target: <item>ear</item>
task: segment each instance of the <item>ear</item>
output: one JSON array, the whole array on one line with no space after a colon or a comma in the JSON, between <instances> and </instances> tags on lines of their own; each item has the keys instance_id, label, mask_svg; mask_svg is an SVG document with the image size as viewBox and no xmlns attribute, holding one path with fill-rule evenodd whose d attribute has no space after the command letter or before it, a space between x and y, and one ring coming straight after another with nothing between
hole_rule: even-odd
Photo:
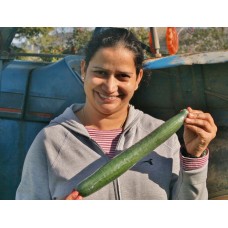
<instances>
[{"instance_id":1,"label":"ear","mask_svg":"<svg viewBox=\"0 0 228 228\"><path fill-rule=\"evenodd\" d=\"M140 69L140 71L137 77L135 89L135 92L138 88L140 83L143 76L143 69Z\"/></svg>"},{"instance_id":2,"label":"ear","mask_svg":"<svg viewBox=\"0 0 228 228\"><path fill-rule=\"evenodd\" d=\"M81 77L83 81L84 81L84 80L86 73L86 64L85 60L82 60L80 65L81 71Z\"/></svg>"}]
</instances>

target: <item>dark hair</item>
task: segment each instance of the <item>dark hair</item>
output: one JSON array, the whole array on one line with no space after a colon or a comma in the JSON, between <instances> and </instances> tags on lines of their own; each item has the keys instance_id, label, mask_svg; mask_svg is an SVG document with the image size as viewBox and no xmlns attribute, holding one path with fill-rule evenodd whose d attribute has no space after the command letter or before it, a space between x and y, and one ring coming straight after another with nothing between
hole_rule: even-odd
<instances>
[{"instance_id":1,"label":"dark hair","mask_svg":"<svg viewBox=\"0 0 228 228\"><path fill-rule=\"evenodd\" d=\"M114 47L120 44L124 47L131 51L134 55L134 60L136 68L136 72L137 76L138 74L141 68L142 70L142 65L144 57L143 49L142 49L140 41L135 37L135 35L126 29L122 28L106 28L108 29L103 29L99 32L94 33L94 34L89 42L86 47L85 52L85 57L86 67L87 67L90 61L98 50L102 48L109 47Z\"/></svg>"}]
</instances>

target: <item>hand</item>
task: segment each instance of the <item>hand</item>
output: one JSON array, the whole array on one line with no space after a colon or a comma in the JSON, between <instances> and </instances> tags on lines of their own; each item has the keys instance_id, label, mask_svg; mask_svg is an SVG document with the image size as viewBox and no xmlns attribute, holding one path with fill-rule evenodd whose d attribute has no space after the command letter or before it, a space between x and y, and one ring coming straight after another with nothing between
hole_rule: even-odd
<instances>
[{"instance_id":1,"label":"hand","mask_svg":"<svg viewBox=\"0 0 228 228\"><path fill-rule=\"evenodd\" d=\"M67 196L66 196L65 200L82 200L82 196L80 196L78 191L74 190Z\"/></svg>"},{"instance_id":2,"label":"hand","mask_svg":"<svg viewBox=\"0 0 228 228\"><path fill-rule=\"evenodd\" d=\"M208 146L208 145L212 139L216 137L217 128L212 117L209 113L205 113L199 110L194 110L189 107L189 108L186 109L190 112L185 120L184 127L184 140L186 149L189 154L199 157Z\"/></svg>"}]
</instances>

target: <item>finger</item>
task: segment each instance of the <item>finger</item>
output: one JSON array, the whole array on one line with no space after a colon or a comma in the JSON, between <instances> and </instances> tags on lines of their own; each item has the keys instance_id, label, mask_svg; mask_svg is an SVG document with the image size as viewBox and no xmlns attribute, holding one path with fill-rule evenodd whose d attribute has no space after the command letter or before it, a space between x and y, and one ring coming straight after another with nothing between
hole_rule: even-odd
<instances>
[{"instance_id":1,"label":"finger","mask_svg":"<svg viewBox=\"0 0 228 228\"><path fill-rule=\"evenodd\" d=\"M213 120L212 116L208 113L203 113L205 112L199 113L200 112L196 113L189 113L188 116L190 118L194 118L203 119L207 120L205 119L209 120Z\"/></svg>"},{"instance_id":2,"label":"finger","mask_svg":"<svg viewBox=\"0 0 228 228\"><path fill-rule=\"evenodd\" d=\"M212 117L210 117L210 114L206 114L202 115L198 115L198 118L192 118L194 119L190 118L186 119L185 123L194 125L198 125L197 126L202 128L209 133L213 133L211 134L216 135L217 130L217 126L216 126Z\"/></svg>"},{"instance_id":3,"label":"finger","mask_svg":"<svg viewBox=\"0 0 228 228\"><path fill-rule=\"evenodd\" d=\"M78 191L73 190L65 199L68 200L78 200L82 199L82 196L80 196Z\"/></svg>"},{"instance_id":4,"label":"finger","mask_svg":"<svg viewBox=\"0 0 228 228\"><path fill-rule=\"evenodd\" d=\"M192 124L185 124L186 129L187 128L200 137L202 140L205 139L209 140L209 141L213 139L216 135L217 129L214 128L209 126L210 125L199 126L195 124L194 125Z\"/></svg>"},{"instance_id":5,"label":"finger","mask_svg":"<svg viewBox=\"0 0 228 228\"><path fill-rule=\"evenodd\" d=\"M189 129L190 131L194 133L198 136L199 144L200 147L206 147L209 143L211 140L210 134L206 132L201 128L193 125L186 125L185 127Z\"/></svg>"},{"instance_id":6,"label":"finger","mask_svg":"<svg viewBox=\"0 0 228 228\"><path fill-rule=\"evenodd\" d=\"M203 132L210 133L209 131L210 127L209 129L205 129L199 122L199 120L197 124L196 122L191 120L191 124L190 121L184 125L184 126L191 130L198 135L200 134L200 136Z\"/></svg>"},{"instance_id":7,"label":"finger","mask_svg":"<svg viewBox=\"0 0 228 228\"><path fill-rule=\"evenodd\" d=\"M82 200L84 198L80 195L78 195L77 200Z\"/></svg>"},{"instance_id":8,"label":"finger","mask_svg":"<svg viewBox=\"0 0 228 228\"><path fill-rule=\"evenodd\" d=\"M187 118L194 119L200 119L208 121L212 126L215 125L214 121L212 117L209 113L205 113L201 111L197 110L197 112L192 112L188 114Z\"/></svg>"},{"instance_id":9,"label":"finger","mask_svg":"<svg viewBox=\"0 0 228 228\"><path fill-rule=\"evenodd\" d=\"M188 108L189 113L188 113L187 117L190 118L199 118L203 116L204 112L200 110L194 110L190 108Z\"/></svg>"},{"instance_id":10,"label":"finger","mask_svg":"<svg viewBox=\"0 0 228 228\"><path fill-rule=\"evenodd\" d=\"M185 124L188 125L194 126L200 128L205 131L209 133L213 132L214 130L213 126L207 121L202 119L196 119L186 118L185 120Z\"/></svg>"},{"instance_id":11,"label":"finger","mask_svg":"<svg viewBox=\"0 0 228 228\"><path fill-rule=\"evenodd\" d=\"M187 117L187 118L192 119L196 119L203 120L207 121L211 123L214 123L213 119L209 113L196 113L192 114L194 113L189 113Z\"/></svg>"},{"instance_id":12,"label":"finger","mask_svg":"<svg viewBox=\"0 0 228 228\"><path fill-rule=\"evenodd\" d=\"M203 113L203 111L201 110L195 110L190 107L187 108L187 109L189 113Z\"/></svg>"}]
</instances>

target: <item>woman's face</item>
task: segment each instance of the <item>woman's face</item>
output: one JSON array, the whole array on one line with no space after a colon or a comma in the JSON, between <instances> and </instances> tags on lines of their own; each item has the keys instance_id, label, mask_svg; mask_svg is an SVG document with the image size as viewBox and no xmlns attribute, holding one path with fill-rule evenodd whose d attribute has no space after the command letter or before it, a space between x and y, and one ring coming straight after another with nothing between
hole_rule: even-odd
<instances>
[{"instance_id":1,"label":"woman's face","mask_svg":"<svg viewBox=\"0 0 228 228\"><path fill-rule=\"evenodd\" d=\"M98 50L89 63L87 69L85 67L85 62L82 62L82 77L84 77L84 87L86 95L86 105L88 105L99 112L107 115L123 111L126 111L129 104L129 102L138 86L143 74L142 69L137 77L136 73L136 69L134 61L134 54L129 50L120 46L115 47L103 48Z\"/></svg>"}]
</instances>

